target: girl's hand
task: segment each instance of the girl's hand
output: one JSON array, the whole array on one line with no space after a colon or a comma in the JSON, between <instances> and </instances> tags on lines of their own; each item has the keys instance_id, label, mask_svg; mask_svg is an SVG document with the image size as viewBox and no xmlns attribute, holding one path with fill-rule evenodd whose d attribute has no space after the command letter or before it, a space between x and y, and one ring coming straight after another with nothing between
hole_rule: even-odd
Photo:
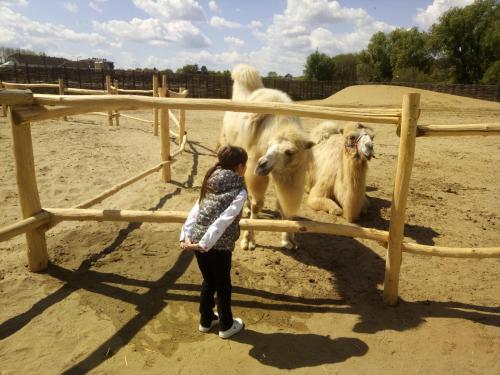
<instances>
[{"instance_id":1,"label":"girl's hand","mask_svg":"<svg viewBox=\"0 0 500 375\"><path fill-rule=\"evenodd\" d=\"M191 244L186 244L184 248L182 249L189 251L204 251L203 247L202 249L198 244L189 243Z\"/></svg>"},{"instance_id":2,"label":"girl's hand","mask_svg":"<svg viewBox=\"0 0 500 375\"><path fill-rule=\"evenodd\" d=\"M180 242L180 246L182 250L187 250L186 247L192 244L191 243L191 242L188 238L187 240L181 241Z\"/></svg>"}]
</instances>

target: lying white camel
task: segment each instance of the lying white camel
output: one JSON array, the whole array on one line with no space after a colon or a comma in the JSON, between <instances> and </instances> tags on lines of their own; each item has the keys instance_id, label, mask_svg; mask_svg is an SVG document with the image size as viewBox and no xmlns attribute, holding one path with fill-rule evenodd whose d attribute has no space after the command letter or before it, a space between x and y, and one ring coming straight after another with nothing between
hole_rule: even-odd
<instances>
[{"instance_id":1,"label":"lying white camel","mask_svg":"<svg viewBox=\"0 0 500 375\"><path fill-rule=\"evenodd\" d=\"M263 206L265 193L271 176L274 183L278 208L283 218L287 219L293 217L297 213L303 196L306 170L311 158L311 148L313 144L307 134L302 128L298 118L286 116L246 113L226 112L219 141L219 146L228 144L242 147L247 151L249 156L245 178L249 194L250 212L250 217L255 218ZM233 100L244 100L252 102L291 102L290 98L284 93L278 90L264 88L259 72L252 66L242 64L236 66L232 72L233 86ZM241 244L243 249L255 249L254 231L243 232ZM289 249L296 247L293 234L283 233L282 245Z\"/></svg>"},{"instance_id":2,"label":"lying white camel","mask_svg":"<svg viewBox=\"0 0 500 375\"><path fill-rule=\"evenodd\" d=\"M374 135L372 129L358 123L347 123L343 125L330 121L319 124L312 132L312 139L317 143L313 148L313 160L309 166L306 181L306 190L310 192L306 203L315 210L321 210L338 215L342 215L350 222L358 219L361 213L366 213L369 204L366 194L366 178L369 160L374 156L373 141Z\"/></svg>"}]
</instances>

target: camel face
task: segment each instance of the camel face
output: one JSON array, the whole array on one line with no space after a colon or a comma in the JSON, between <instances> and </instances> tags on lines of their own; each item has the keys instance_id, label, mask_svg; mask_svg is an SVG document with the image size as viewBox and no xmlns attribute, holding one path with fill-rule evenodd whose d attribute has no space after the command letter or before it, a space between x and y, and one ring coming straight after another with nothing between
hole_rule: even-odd
<instances>
[{"instance_id":1,"label":"camel face","mask_svg":"<svg viewBox=\"0 0 500 375\"><path fill-rule=\"evenodd\" d=\"M373 141L374 135L372 130L365 127L361 124L354 124L345 127L341 132L344 136L344 145L347 153L354 157L358 157L365 160L370 160L374 155L374 146Z\"/></svg>"},{"instance_id":2,"label":"camel face","mask_svg":"<svg viewBox=\"0 0 500 375\"><path fill-rule=\"evenodd\" d=\"M293 141L288 139L284 139L273 142L267 150L266 154L259 159L255 168L254 173L259 176L265 176L274 171L281 173L285 173L305 164L304 161L310 155L309 150L313 145L313 143L306 139Z\"/></svg>"},{"instance_id":3,"label":"camel face","mask_svg":"<svg viewBox=\"0 0 500 375\"><path fill-rule=\"evenodd\" d=\"M370 160L374 155L373 137L368 134L364 134L362 133L358 139L358 144L357 142L358 148L358 152L362 155L364 155L367 160Z\"/></svg>"}]
</instances>

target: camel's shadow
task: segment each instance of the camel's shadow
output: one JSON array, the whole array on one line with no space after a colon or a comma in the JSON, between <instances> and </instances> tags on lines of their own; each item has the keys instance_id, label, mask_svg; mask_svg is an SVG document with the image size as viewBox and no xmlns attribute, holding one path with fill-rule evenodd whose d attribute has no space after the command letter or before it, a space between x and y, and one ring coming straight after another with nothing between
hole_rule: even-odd
<instances>
[{"instance_id":1,"label":"camel's shadow","mask_svg":"<svg viewBox=\"0 0 500 375\"><path fill-rule=\"evenodd\" d=\"M369 196L370 205L366 214L361 216L359 220L355 223L365 227L389 231L390 220L383 217L382 212L385 210L390 209L391 205L391 201L389 200L371 196ZM419 225L405 223L404 233L405 237L411 238L418 243L426 245L434 245L434 238L440 234L430 227Z\"/></svg>"},{"instance_id":2,"label":"camel's shadow","mask_svg":"<svg viewBox=\"0 0 500 375\"><path fill-rule=\"evenodd\" d=\"M293 258L301 263L324 269L332 273L332 282L341 299L345 304L350 306L350 312L360 316L353 329L357 333L374 333L384 330L391 330L402 331L416 327L423 323L427 317L441 317L465 319L492 326L500 327L500 308L492 307L478 306L456 302L435 302L425 301L408 302L401 299L396 307L391 307L384 304L382 300L382 284L384 280L385 260L363 243L351 238L335 237L327 235L310 233L297 234L298 250L282 250L281 248L257 245L261 247L280 251L284 254Z\"/></svg>"}]
</instances>

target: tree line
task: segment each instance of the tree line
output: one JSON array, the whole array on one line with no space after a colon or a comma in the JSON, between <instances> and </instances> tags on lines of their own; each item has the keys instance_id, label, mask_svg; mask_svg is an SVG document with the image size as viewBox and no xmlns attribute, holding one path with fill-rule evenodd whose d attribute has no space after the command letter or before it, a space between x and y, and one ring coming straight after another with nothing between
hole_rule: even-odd
<instances>
[{"instance_id":1,"label":"tree line","mask_svg":"<svg viewBox=\"0 0 500 375\"><path fill-rule=\"evenodd\" d=\"M356 54L345 54L329 56L317 50L308 57L304 66L304 78L310 80L329 80L343 82L362 81L385 82L434 82L500 84L500 9L498 0L477 0L474 4L461 8L453 8L443 14L427 33L416 28L406 29L400 28L388 33L378 32L372 35L367 48Z\"/></svg>"}]
</instances>

